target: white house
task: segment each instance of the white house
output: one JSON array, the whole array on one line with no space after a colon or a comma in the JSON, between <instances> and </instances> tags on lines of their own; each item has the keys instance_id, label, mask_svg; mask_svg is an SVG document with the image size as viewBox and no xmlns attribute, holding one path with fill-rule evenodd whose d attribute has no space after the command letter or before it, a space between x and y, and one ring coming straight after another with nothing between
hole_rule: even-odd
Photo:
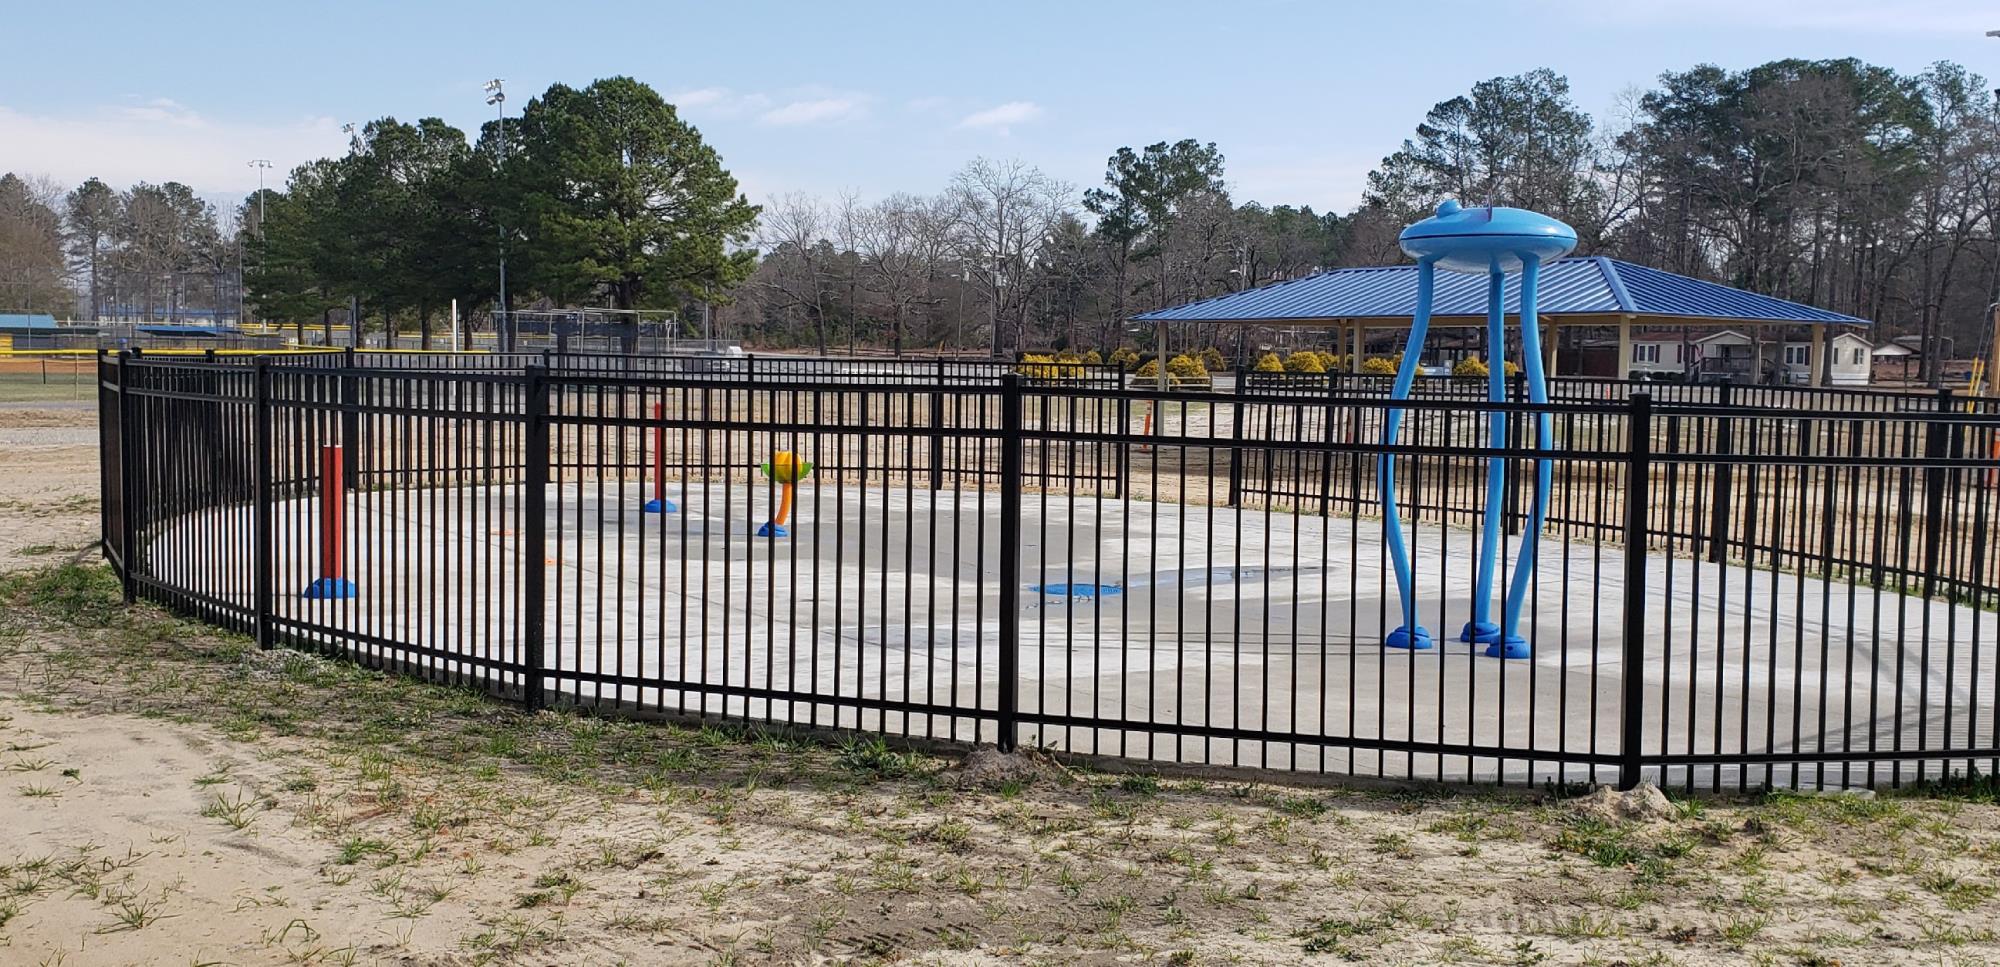
<instances>
[{"instance_id":1,"label":"white house","mask_svg":"<svg viewBox=\"0 0 2000 967\"><path fill-rule=\"evenodd\" d=\"M1813 342L1807 339L1759 340L1734 329L1717 332L1693 341L1694 357L1688 369L1702 376L1742 382L1776 382L1804 385L1812 383ZM1825 340L1824 385L1857 386L1870 384L1873 344L1855 333L1842 331Z\"/></svg>"},{"instance_id":2,"label":"white house","mask_svg":"<svg viewBox=\"0 0 2000 967\"><path fill-rule=\"evenodd\" d=\"M1626 373L1664 373L1679 374L1687 371L1690 362L1695 356L1695 345L1679 334L1649 334L1643 336L1635 335L1630 344L1630 358L1624 361Z\"/></svg>"},{"instance_id":3,"label":"white house","mask_svg":"<svg viewBox=\"0 0 2000 967\"><path fill-rule=\"evenodd\" d=\"M1870 384L1872 373L1872 343L1860 335L1850 332L1840 332L1827 341L1828 356L1825 371L1825 384L1833 386L1864 386ZM1792 344L1787 343L1788 354Z\"/></svg>"}]
</instances>

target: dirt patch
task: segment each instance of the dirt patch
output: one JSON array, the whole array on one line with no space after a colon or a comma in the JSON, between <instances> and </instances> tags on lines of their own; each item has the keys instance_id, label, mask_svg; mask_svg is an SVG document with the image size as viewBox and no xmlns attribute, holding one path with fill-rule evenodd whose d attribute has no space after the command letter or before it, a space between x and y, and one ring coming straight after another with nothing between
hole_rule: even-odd
<instances>
[{"instance_id":1,"label":"dirt patch","mask_svg":"<svg viewBox=\"0 0 2000 967\"><path fill-rule=\"evenodd\" d=\"M0 894L15 905L0 925L0 957L34 962L61 947L120 963L128 950L169 950L232 963L985 963L1295 963L1319 957L1395 963L1734 963L1762 953L1782 963L1859 959L1894 964L1994 957L2000 809L1984 803L1913 798L1795 797L1671 803L1673 822L1606 822L1557 799L1319 790L1064 770L1062 781L963 787L956 763L859 738L830 744L721 724L699 729L514 710L462 689L420 684L299 652L268 652L143 608L124 609L102 568L71 568L0 578L0 825L28 833L0 848Z\"/></svg>"},{"instance_id":2,"label":"dirt patch","mask_svg":"<svg viewBox=\"0 0 2000 967\"><path fill-rule=\"evenodd\" d=\"M81 560L95 554L99 529L98 433L95 408L59 408L0 405L0 495L0 573L20 568Z\"/></svg>"}]
</instances>

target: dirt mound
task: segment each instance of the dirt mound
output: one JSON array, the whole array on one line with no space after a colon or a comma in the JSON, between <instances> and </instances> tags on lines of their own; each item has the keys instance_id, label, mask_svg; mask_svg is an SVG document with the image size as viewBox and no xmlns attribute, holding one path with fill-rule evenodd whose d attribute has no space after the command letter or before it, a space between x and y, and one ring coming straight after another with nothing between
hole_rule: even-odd
<instances>
[{"instance_id":1,"label":"dirt mound","mask_svg":"<svg viewBox=\"0 0 2000 967\"><path fill-rule=\"evenodd\" d=\"M1042 755L1029 751L1003 752L993 746L981 746L968 753L959 767L956 778L961 787L991 789L1013 784L1027 786L1043 779L1052 779L1060 776L1060 771Z\"/></svg>"},{"instance_id":2,"label":"dirt mound","mask_svg":"<svg viewBox=\"0 0 2000 967\"><path fill-rule=\"evenodd\" d=\"M1647 822L1670 821L1678 817L1678 810L1659 788L1651 783L1642 783L1632 789L1622 792L1601 785L1587 795L1571 801L1571 809L1580 815L1605 822Z\"/></svg>"}]
</instances>

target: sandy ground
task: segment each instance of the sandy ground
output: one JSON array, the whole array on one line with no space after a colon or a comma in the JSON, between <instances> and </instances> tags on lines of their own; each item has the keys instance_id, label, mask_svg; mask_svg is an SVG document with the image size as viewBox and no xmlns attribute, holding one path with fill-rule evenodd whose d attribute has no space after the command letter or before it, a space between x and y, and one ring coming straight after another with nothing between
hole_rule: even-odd
<instances>
[{"instance_id":1,"label":"sandy ground","mask_svg":"<svg viewBox=\"0 0 2000 967\"><path fill-rule=\"evenodd\" d=\"M1334 790L1234 781L1110 775L1043 763L1027 778L970 786L949 760L895 751L875 743L521 712L461 690L425 685L296 652L269 652L145 607L119 607L114 582L88 559L95 509L88 412L1 409L0 624L0 831L0 964L195 964L1302 963L1976 963L2000 959L2000 813L1986 784L1943 797L1795 797L1687 801L1648 823L1593 819L1551 795Z\"/></svg>"},{"instance_id":2,"label":"sandy ground","mask_svg":"<svg viewBox=\"0 0 2000 967\"><path fill-rule=\"evenodd\" d=\"M99 530L98 517L97 433L94 404L28 404L0 402L0 572L78 558L79 554L94 553Z\"/></svg>"}]
</instances>

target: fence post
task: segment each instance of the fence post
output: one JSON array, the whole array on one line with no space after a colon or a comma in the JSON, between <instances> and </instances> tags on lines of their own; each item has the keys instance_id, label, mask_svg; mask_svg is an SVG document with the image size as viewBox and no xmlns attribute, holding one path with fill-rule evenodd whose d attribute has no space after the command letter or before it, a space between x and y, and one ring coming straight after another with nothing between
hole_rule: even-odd
<instances>
[{"instance_id":1,"label":"fence post","mask_svg":"<svg viewBox=\"0 0 2000 967\"><path fill-rule=\"evenodd\" d=\"M255 641L260 651L273 648L272 628L274 601L272 586L275 578L272 524L273 486L271 469L273 440L268 357L259 356L253 360L253 446L252 463L254 477L253 538L253 620Z\"/></svg>"},{"instance_id":2,"label":"fence post","mask_svg":"<svg viewBox=\"0 0 2000 967\"><path fill-rule=\"evenodd\" d=\"M937 359L936 372L936 383L930 396L930 407L929 422L931 431L930 446L930 488L933 493L942 490L943 474L943 463L945 448L942 420L944 405L944 389L947 377L945 360L941 356Z\"/></svg>"},{"instance_id":3,"label":"fence post","mask_svg":"<svg viewBox=\"0 0 2000 967\"><path fill-rule=\"evenodd\" d=\"M1506 535L1518 536L1521 530L1520 492L1524 475L1516 457L1503 457L1504 491L1506 498L1504 517ZM1493 413L1493 418L1504 419L1506 423L1506 440L1509 452L1518 453L1525 447L1523 423L1528 414L1522 414L1523 419L1517 419L1512 411ZM1519 404L1525 400L1525 374L1517 374L1508 378L1510 403Z\"/></svg>"},{"instance_id":4,"label":"fence post","mask_svg":"<svg viewBox=\"0 0 2000 967\"><path fill-rule=\"evenodd\" d=\"M523 703L530 712L544 706L544 660L547 568L546 527L547 490L549 478L549 391L546 368L531 365L524 368L525 420L524 484L521 502L523 545L522 617Z\"/></svg>"},{"instance_id":5,"label":"fence post","mask_svg":"<svg viewBox=\"0 0 2000 967\"><path fill-rule=\"evenodd\" d=\"M342 452L345 459L343 467L343 484L350 493L359 489L359 467L363 458L360 436L359 405L360 388L355 351L351 346L343 350L343 372L339 380L340 404L340 431Z\"/></svg>"},{"instance_id":6,"label":"fence post","mask_svg":"<svg viewBox=\"0 0 2000 967\"><path fill-rule=\"evenodd\" d=\"M1947 470L1937 464L1950 456L1954 423L1950 421L1953 392L1949 387L1937 390L1936 417L1926 425L1925 452L1925 511L1926 521L1923 551L1923 597L1929 599L1934 595L1939 576Z\"/></svg>"},{"instance_id":7,"label":"fence post","mask_svg":"<svg viewBox=\"0 0 2000 967\"><path fill-rule=\"evenodd\" d=\"M132 417L134 411L131 374L137 352L128 350L119 352L117 388L118 408L121 522L120 527L120 573L123 602L128 605L136 602L136 516L135 496L140 488L134 487L134 479L141 471L133 459L137 436Z\"/></svg>"},{"instance_id":8,"label":"fence post","mask_svg":"<svg viewBox=\"0 0 2000 967\"><path fill-rule=\"evenodd\" d=\"M1130 390L1124 386L1121 378L1118 390L1120 394L1116 402L1116 419L1119 439L1115 453L1116 467L1112 498L1121 500L1127 497L1127 478L1130 471L1130 444L1124 439L1130 432L1131 408Z\"/></svg>"},{"instance_id":9,"label":"fence post","mask_svg":"<svg viewBox=\"0 0 2000 967\"><path fill-rule=\"evenodd\" d=\"M1647 538L1652 435L1650 394L1637 392L1630 397L1625 497L1623 599L1623 631L1621 673L1621 724L1619 789L1631 789L1639 783L1643 760L1642 749L1647 588L1648 569Z\"/></svg>"},{"instance_id":10,"label":"fence post","mask_svg":"<svg viewBox=\"0 0 2000 967\"><path fill-rule=\"evenodd\" d=\"M1732 489L1731 463L1719 462L1714 465L1714 471L1707 559L1709 563L1720 563L1725 560L1729 525L1729 500ZM1721 411L1714 445L1717 454L1725 457L1733 455L1732 384L1723 382L1719 387L1718 405Z\"/></svg>"},{"instance_id":11,"label":"fence post","mask_svg":"<svg viewBox=\"0 0 2000 967\"><path fill-rule=\"evenodd\" d=\"M1242 455L1244 436L1243 404L1241 397L1245 388L1240 376L1231 401L1232 422L1231 445L1229 454L1228 483L1226 506L1237 507L1242 479Z\"/></svg>"},{"instance_id":12,"label":"fence post","mask_svg":"<svg viewBox=\"0 0 2000 967\"><path fill-rule=\"evenodd\" d=\"M1010 372L1001 377L1001 437L999 555L999 618L998 747L1003 751L1014 751L1016 740L1018 708L1018 667L1020 591L1021 492L1024 454L1022 396L1019 375Z\"/></svg>"}]
</instances>

